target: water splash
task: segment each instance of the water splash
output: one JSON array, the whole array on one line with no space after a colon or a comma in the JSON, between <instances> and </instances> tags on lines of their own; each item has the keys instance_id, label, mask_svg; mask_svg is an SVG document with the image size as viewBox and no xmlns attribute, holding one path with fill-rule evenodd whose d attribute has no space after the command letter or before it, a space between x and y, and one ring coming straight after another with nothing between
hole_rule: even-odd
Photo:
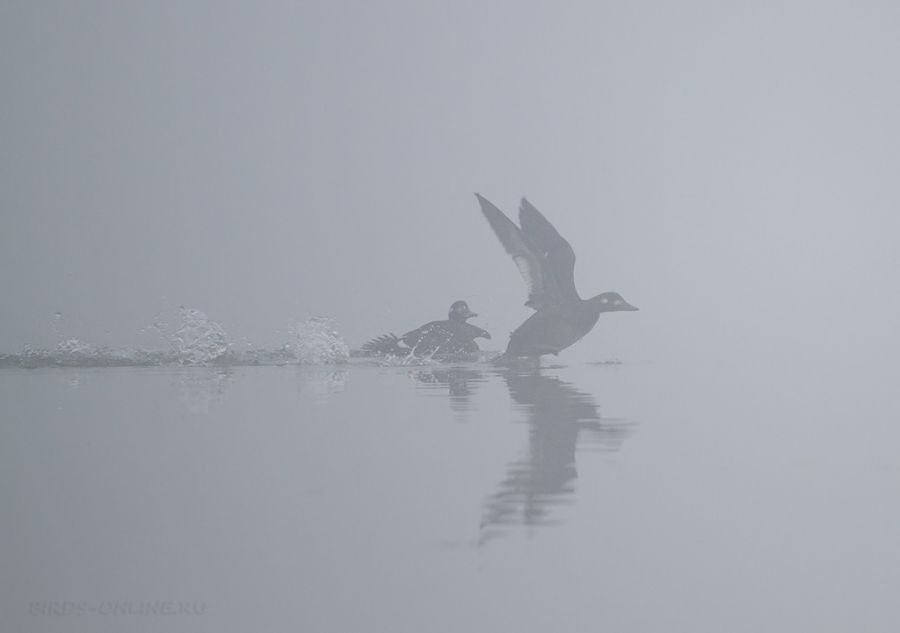
<instances>
[{"instance_id":1,"label":"water splash","mask_svg":"<svg viewBox=\"0 0 900 633\"><path fill-rule=\"evenodd\" d=\"M58 344L55 351L59 357L64 358L81 359L96 356L97 348L87 343L83 342L78 339L73 338Z\"/></svg>"},{"instance_id":2,"label":"water splash","mask_svg":"<svg viewBox=\"0 0 900 633\"><path fill-rule=\"evenodd\" d=\"M410 354L405 356L397 356L389 355L374 357L368 360L368 364L372 364L383 367L400 367L439 366L442 364L439 360L435 359L430 356L417 356Z\"/></svg>"},{"instance_id":3,"label":"water splash","mask_svg":"<svg viewBox=\"0 0 900 633\"><path fill-rule=\"evenodd\" d=\"M347 362L350 356L349 347L335 328L333 320L329 317L317 316L300 323L296 329L296 344L295 353L300 364L337 364Z\"/></svg>"},{"instance_id":4,"label":"water splash","mask_svg":"<svg viewBox=\"0 0 900 633\"><path fill-rule=\"evenodd\" d=\"M0 354L0 366L15 366L25 368L50 367L101 367L146 366L164 364L170 355L157 351L122 349L115 349L103 346L95 346L75 338L60 343L53 349L42 349L25 346L20 354Z\"/></svg>"},{"instance_id":5,"label":"water splash","mask_svg":"<svg viewBox=\"0 0 900 633\"><path fill-rule=\"evenodd\" d=\"M172 334L170 341L180 364L191 365L204 365L227 360L231 354L230 346L225 332L221 325L212 320L203 312L197 309L181 307L180 311L181 321L181 327Z\"/></svg>"},{"instance_id":6,"label":"water splash","mask_svg":"<svg viewBox=\"0 0 900 633\"><path fill-rule=\"evenodd\" d=\"M141 329L141 333L154 332L160 337L164 349L116 348L94 345L77 338L61 337L62 341L56 347L44 349L25 346L20 353L0 354L0 367L38 368L43 367L136 367L178 365L183 366L215 366L286 365L299 363L305 365L332 365L346 363L349 358L349 348L335 328L332 319L325 317L315 317L302 322L292 330L293 342L274 349L254 348L249 339L238 339L240 349L235 349L222 326L199 309L181 307L179 324L172 325L160 314L156 315L151 324Z\"/></svg>"}]
</instances>

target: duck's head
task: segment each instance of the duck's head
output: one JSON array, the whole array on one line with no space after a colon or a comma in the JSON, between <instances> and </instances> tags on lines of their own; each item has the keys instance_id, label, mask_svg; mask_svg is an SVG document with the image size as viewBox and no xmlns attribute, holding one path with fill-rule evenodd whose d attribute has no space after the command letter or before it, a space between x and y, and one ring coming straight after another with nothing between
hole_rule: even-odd
<instances>
[{"instance_id":1,"label":"duck's head","mask_svg":"<svg viewBox=\"0 0 900 633\"><path fill-rule=\"evenodd\" d=\"M640 308L627 303L621 295L615 292L606 292L594 297L589 300L592 305L596 308L598 312L625 311L636 311Z\"/></svg>"},{"instance_id":2,"label":"duck's head","mask_svg":"<svg viewBox=\"0 0 900 633\"><path fill-rule=\"evenodd\" d=\"M478 316L478 315L470 310L468 304L464 301L455 301L450 307L448 318L451 320L465 321L466 319Z\"/></svg>"}]
</instances>

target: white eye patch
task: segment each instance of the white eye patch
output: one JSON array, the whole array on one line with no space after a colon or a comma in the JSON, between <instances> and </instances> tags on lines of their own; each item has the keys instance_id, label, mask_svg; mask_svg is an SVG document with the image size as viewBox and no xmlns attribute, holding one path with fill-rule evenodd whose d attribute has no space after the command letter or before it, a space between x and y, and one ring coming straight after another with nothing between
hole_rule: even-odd
<instances>
[{"instance_id":1,"label":"white eye patch","mask_svg":"<svg viewBox=\"0 0 900 633\"><path fill-rule=\"evenodd\" d=\"M600 299L601 303L605 304L609 302L608 298L604 297Z\"/></svg>"}]
</instances>

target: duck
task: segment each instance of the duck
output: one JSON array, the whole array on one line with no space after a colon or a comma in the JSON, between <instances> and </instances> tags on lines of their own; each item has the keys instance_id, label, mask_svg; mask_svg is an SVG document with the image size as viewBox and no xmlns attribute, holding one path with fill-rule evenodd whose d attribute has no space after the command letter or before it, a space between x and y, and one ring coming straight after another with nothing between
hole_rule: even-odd
<instances>
[{"instance_id":1,"label":"duck","mask_svg":"<svg viewBox=\"0 0 900 633\"><path fill-rule=\"evenodd\" d=\"M468 323L467 319L479 316L470 309L466 301L459 300L452 303L449 310L447 320L432 321L399 337L392 333L380 336L362 346L361 351L366 355L376 355L444 357L478 352L479 348L474 339L479 338L491 339L490 333L483 329Z\"/></svg>"},{"instance_id":2,"label":"duck","mask_svg":"<svg viewBox=\"0 0 900 633\"><path fill-rule=\"evenodd\" d=\"M537 357L548 354L556 355L581 339L591 331L602 313L622 311L638 311L637 307L628 303L618 292L605 292L587 299L582 299L576 289L574 281L575 254L570 244L536 208L524 197L521 201L518 226L494 205L480 194L476 194L482 212L507 253L513 258L526 284L528 295L525 305L536 311L511 334L506 351L495 361L500 363L519 357Z\"/></svg>"}]
</instances>

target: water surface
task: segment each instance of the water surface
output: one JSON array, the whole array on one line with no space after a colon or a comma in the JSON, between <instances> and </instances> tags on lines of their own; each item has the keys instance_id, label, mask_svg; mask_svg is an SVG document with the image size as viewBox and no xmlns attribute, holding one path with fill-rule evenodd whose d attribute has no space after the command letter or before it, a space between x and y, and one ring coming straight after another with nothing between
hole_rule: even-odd
<instances>
[{"instance_id":1,"label":"water surface","mask_svg":"<svg viewBox=\"0 0 900 633\"><path fill-rule=\"evenodd\" d=\"M2 502L0 614L6 631L534 631L594 629L616 631L891 631L900 617L895 598L900 585L900 467L896 458L898 406L889 381L860 365L712 363L687 368L673 363L575 364L508 370L481 364L382 367L360 361L334 366L189 367L0 369ZM194 613L146 614L136 607L153 601L194 604Z\"/></svg>"}]
</instances>

